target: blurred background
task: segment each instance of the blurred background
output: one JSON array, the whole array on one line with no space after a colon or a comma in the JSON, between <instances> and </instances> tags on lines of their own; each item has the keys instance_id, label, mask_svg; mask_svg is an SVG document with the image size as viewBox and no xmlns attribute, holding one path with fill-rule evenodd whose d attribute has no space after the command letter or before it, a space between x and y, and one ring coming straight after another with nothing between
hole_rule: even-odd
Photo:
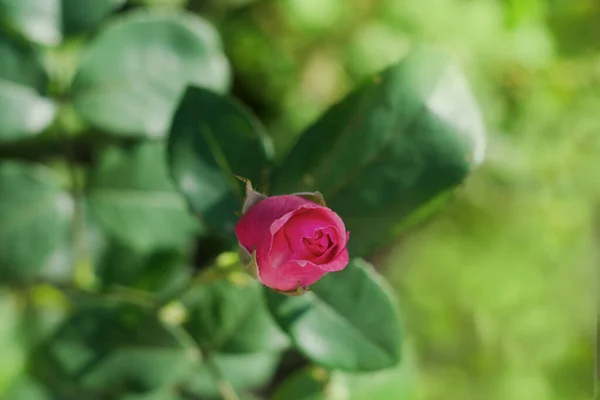
<instances>
[{"instance_id":1,"label":"blurred background","mask_svg":"<svg viewBox=\"0 0 600 400\"><path fill-rule=\"evenodd\" d=\"M444 49L460 63L480 104L488 131L486 160L457 192L449 206L375 255L376 265L392 282L402 304L406 336L406 360L399 374L382 385L379 393L366 392L360 399L475 400L588 400L592 397L600 228L600 0L130 0L118 13L141 5L166 8L185 7L212 21L219 31L233 69L233 94L257 114L272 134L279 158L294 144L297 134L320 114L368 76L401 59L414 44L425 43ZM62 57L58 68L72 69L76 59ZM0 376L11 368L10 354L0 365ZM0 308L0 317L12 311Z\"/></svg>"}]
</instances>

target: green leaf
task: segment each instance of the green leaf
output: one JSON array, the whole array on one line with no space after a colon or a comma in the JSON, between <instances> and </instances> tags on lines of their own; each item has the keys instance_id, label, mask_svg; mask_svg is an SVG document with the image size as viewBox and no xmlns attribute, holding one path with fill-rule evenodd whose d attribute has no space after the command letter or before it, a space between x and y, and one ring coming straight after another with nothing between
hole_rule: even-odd
<instances>
[{"instance_id":1,"label":"green leaf","mask_svg":"<svg viewBox=\"0 0 600 400\"><path fill-rule=\"evenodd\" d=\"M278 387L271 400L328 400L326 393L329 381L329 374L326 370L316 367L311 367L300 371L291 376ZM370 397L375 399L377 397Z\"/></svg>"},{"instance_id":2,"label":"green leaf","mask_svg":"<svg viewBox=\"0 0 600 400\"><path fill-rule=\"evenodd\" d=\"M41 166L6 162L0 162L0 281L26 281L34 278L43 272L51 275L56 266L62 263L70 234L70 221L75 207L70 196L61 189L52 171Z\"/></svg>"},{"instance_id":3,"label":"green leaf","mask_svg":"<svg viewBox=\"0 0 600 400\"><path fill-rule=\"evenodd\" d=\"M3 17L4 22L12 29L30 41L45 45L56 45L62 40L61 25L61 0L0 0L0 13Z\"/></svg>"},{"instance_id":4,"label":"green leaf","mask_svg":"<svg viewBox=\"0 0 600 400\"><path fill-rule=\"evenodd\" d=\"M39 133L49 125L52 121L56 112L56 106L51 100L41 97L32 89L4 80L0 78L0 141L6 141L19 139Z\"/></svg>"},{"instance_id":5,"label":"green leaf","mask_svg":"<svg viewBox=\"0 0 600 400\"><path fill-rule=\"evenodd\" d=\"M179 98L188 84L203 86L218 91L225 91L229 84L229 67L216 32L207 22L191 14L138 12L132 13L109 25L92 41L82 57L82 61L72 87L73 103L78 113L92 125L117 135L160 137L166 133Z\"/></svg>"},{"instance_id":6,"label":"green leaf","mask_svg":"<svg viewBox=\"0 0 600 400\"><path fill-rule=\"evenodd\" d=\"M100 23L115 10L125 4L126 0L95 0L91 1L71 0L62 0L62 24L64 33L68 35L82 32L95 27Z\"/></svg>"},{"instance_id":7,"label":"green leaf","mask_svg":"<svg viewBox=\"0 0 600 400\"><path fill-rule=\"evenodd\" d=\"M0 78L27 87L29 87L41 92L45 89L48 79L42 64L40 55L36 51L33 46L27 45L19 42L0 32L0 57L3 61L0 64Z\"/></svg>"},{"instance_id":8,"label":"green leaf","mask_svg":"<svg viewBox=\"0 0 600 400\"><path fill-rule=\"evenodd\" d=\"M220 354L216 353L212 355L210 362L214 363L226 381L237 391L259 388L268 383L275 372L280 356L278 353L265 352L267 353L227 354ZM191 393L204 399L216 397L217 399L221 398L217 379L214 372L206 362L196 370L184 387L186 392Z\"/></svg>"},{"instance_id":9,"label":"green leaf","mask_svg":"<svg viewBox=\"0 0 600 400\"><path fill-rule=\"evenodd\" d=\"M89 178L87 194L91 212L100 225L114 238L138 251L146 253L156 248L180 248L187 243L198 229L199 225L188 211L184 199L176 190L168 174L165 161L165 153L163 144L158 142L149 142L121 148L111 147L103 155L98 165L92 172Z\"/></svg>"},{"instance_id":10,"label":"green leaf","mask_svg":"<svg viewBox=\"0 0 600 400\"><path fill-rule=\"evenodd\" d=\"M484 155L483 127L477 106L460 71L439 53L424 48L416 50L400 63L389 68L353 92L341 102L331 108L313 125L307 129L274 175L272 185L274 193L284 193L319 190L323 193L328 205L341 216L352 236L348 246L352 254L364 256L384 240L393 229L413 212L439 195L459 185Z\"/></svg>"},{"instance_id":11,"label":"green leaf","mask_svg":"<svg viewBox=\"0 0 600 400\"><path fill-rule=\"evenodd\" d=\"M224 353L245 353L283 350L288 344L288 339L275 324L267 310L263 300L261 284L244 275L242 281L238 283L223 279L207 285L197 285L190 289L182 298L182 302L187 308L187 320L184 327L202 349L217 351Z\"/></svg>"},{"instance_id":12,"label":"green leaf","mask_svg":"<svg viewBox=\"0 0 600 400\"><path fill-rule=\"evenodd\" d=\"M33 364L37 378L59 395L77 390L102 390L110 393L149 392L186 378L200 355L194 351L190 338L179 328L163 325L152 312L135 305L112 301L104 301L100 304L83 304L44 347L36 353Z\"/></svg>"},{"instance_id":13,"label":"green leaf","mask_svg":"<svg viewBox=\"0 0 600 400\"><path fill-rule=\"evenodd\" d=\"M23 347L20 341L18 328L20 322L17 299L8 292L0 288L0 322L0 355L0 398L22 371L25 365L26 355Z\"/></svg>"},{"instance_id":14,"label":"green leaf","mask_svg":"<svg viewBox=\"0 0 600 400\"><path fill-rule=\"evenodd\" d=\"M0 142L21 139L38 134L51 123L56 112L56 105L49 99L45 98L40 95L45 89L47 77L37 53L31 47L15 42L8 37L0 33L0 87Z\"/></svg>"},{"instance_id":15,"label":"green leaf","mask_svg":"<svg viewBox=\"0 0 600 400\"><path fill-rule=\"evenodd\" d=\"M169 138L169 159L172 173L179 188L187 199L194 213L201 215L207 224L221 234L235 241L234 228L237 218L235 214L241 212L244 193L234 174L248 179L256 185L260 183L268 167L271 156L271 142L258 121L237 102L204 89L193 87L188 87L175 115Z\"/></svg>"},{"instance_id":16,"label":"green leaf","mask_svg":"<svg viewBox=\"0 0 600 400\"><path fill-rule=\"evenodd\" d=\"M276 321L290 337L299 350L316 363L328 368L349 371L371 371L390 367L399 364L401 352L400 344L401 338L399 314L395 300L382 278L375 272L371 266L361 259L353 259L343 271L328 274L310 288L304 296L290 297L267 290L268 305Z\"/></svg>"}]
</instances>

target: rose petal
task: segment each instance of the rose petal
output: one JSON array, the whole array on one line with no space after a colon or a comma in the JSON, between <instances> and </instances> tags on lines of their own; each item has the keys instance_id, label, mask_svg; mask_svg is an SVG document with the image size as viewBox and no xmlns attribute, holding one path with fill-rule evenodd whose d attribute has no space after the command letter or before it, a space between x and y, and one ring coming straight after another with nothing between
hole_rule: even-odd
<instances>
[{"instance_id":1,"label":"rose petal","mask_svg":"<svg viewBox=\"0 0 600 400\"><path fill-rule=\"evenodd\" d=\"M271 234L270 229L274 221L295 210L304 205L310 205L315 204L298 196L286 195L281 196L269 197L261 201L248 210L248 212L240 218L235 228L235 232L239 242L251 253L255 248L259 254L268 252L271 241Z\"/></svg>"},{"instance_id":2,"label":"rose petal","mask_svg":"<svg viewBox=\"0 0 600 400\"><path fill-rule=\"evenodd\" d=\"M285 291L294 290L300 285L305 288L315 283L327 273L323 270L315 266L314 264L308 263L303 267L294 261L289 261L277 268L260 266L259 271L259 275L261 282L265 285L274 289Z\"/></svg>"},{"instance_id":3,"label":"rose petal","mask_svg":"<svg viewBox=\"0 0 600 400\"><path fill-rule=\"evenodd\" d=\"M327 264L316 265L321 269L327 272L333 272L342 270L346 267L349 262L349 255L347 250L344 246L333 259Z\"/></svg>"}]
</instances>

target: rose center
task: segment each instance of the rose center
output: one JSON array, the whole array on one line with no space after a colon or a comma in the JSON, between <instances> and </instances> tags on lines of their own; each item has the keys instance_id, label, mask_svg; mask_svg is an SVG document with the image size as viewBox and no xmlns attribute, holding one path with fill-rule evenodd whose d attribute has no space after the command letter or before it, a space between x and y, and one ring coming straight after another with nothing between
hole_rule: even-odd
<instances>
[{"instance_id":1,"label":"rose center","mask_svg":"<svg viewBox=\"0 0 600 400\"><path fill-rule=\"evenodd\" d=\"M326 252L332 245L333 241L329 233L324 234L322 230L317 230L312 237L303 237L302 240L303 243L310 252L315 256L319 256Z\"/></svg>"}]
</instances>

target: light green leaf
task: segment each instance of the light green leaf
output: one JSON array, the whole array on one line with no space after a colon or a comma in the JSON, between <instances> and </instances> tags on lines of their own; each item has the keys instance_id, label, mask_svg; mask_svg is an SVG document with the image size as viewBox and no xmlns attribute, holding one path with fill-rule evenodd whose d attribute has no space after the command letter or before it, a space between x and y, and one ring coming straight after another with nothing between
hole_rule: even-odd
<instances>
[{"instance_id":1,"label":"light green leaf","mask_svg":"<svg viewBox=\"0 0 600 400\"><path fill-rule=\"evenodd\" d=\"M285 332L289 334L297 348L314 362L328 368L349 371L371 371L387 368L398 364L401 356L401 334L399 316L396 301L382 279L369 264L360 259L353 259L343 271L328 274L310 288L309 292L302 296L292 297L282 295L271 291L267 291L268 305L276 321Z\"/></svg>"},{"instance_id":2,"label":"light green leaf","mask_svg":"<svg viewBox=\"0 0 600 400\"><path fill-rule=\"evenodd\" d=\"M50 395L44 387L34 380L26 376L22 376L14 383L4 395L0 394L0 400L51 400Z\"/></svg>"},{"instance_id":3,"label":"light green leaf","mask_svg":"<svg viewBox=\"0 0 600 400\"><path fill-rule=\"evenodd\" d=\"M173 112L182 93L188 84L203 86L218 91L225 91L229 84L229 67L216 32L207 22L197 16L181 13L158 13L139 12L132 13L109 25L92 41L82 57L82 61L72 87L74 105L79 114L91 124L117 135L160 137L164 136L170 124Z\"/></svg>"},{"instance_id":4,"label":"light green leaf","mask_svg":"<svg viewBox=\"0 0 600 400\"><path fill-rule=\"evenodd\" d=\"M353 255L367 255L388 236L393 229L413 212L440 195L459 185L482 159L484 148L483 127L478 108L460 71L444 56L434 51L423 48L415 51L400 63L389 68L353 92L341 102L331 108L313 125L304 132L296 145L274 174L272 194L319 190L323 193L328 205L340 215L352 233L349 248Z\"/></svg>"},{"instance_id":5,"label":"light green leaf","mask_svg":"<svg viewBox=\"0 0 600 400\"><path fill-rule=\"evenodd\" d=\"M92 172L89 178L87 194L91 212L100 225L114 238L138 251L146 253L156 248L180 248L189 242L199 226L187 209L184 199L175 189L166 169L164 145L158 142L148 142L122 148L109 148L103 155L98 165Z\"/></svg>"},{"instance_id":6,"label":"light green leaf","mask_svg":"<svg viewBox=\"0 0 600 400\"><path fill-rule=\"evenodd\" d=\"M70 221L75 207L70 196L61 189L53 172L41 166L6 162L0 162L0 281L26 281L34 278L42 272L50 274L56 264L61 263L70 234Z\"/></svg>"},{"instance_id":7,"label":"light green leaf","mask_svg":"<svg viewBox=\"0 0 600 400\"><path fill-rule=\"evenodd\" d=\"M45 98L40 95L45 89L47 78L38 55L33 48L19 43L0 33L0 85L0 142L21 139L38 134L51 123L56 112L56 105L49 99Z\"/></svg>"},{"instance_id":8,"label":"light green leaf","mask_svg":"<svg viewBox=\"0 0 600 400\"><path fill-rule=\"evenodd\" d=\"M6 141L24 138L39 133L49 125L54 118L57 108L53 101L39 96L33 89L9 82L0 78L0 141Z\"/></svg>"},{"instance_id":9,"label":"light green leaf","mask_svg":"<svg viewBox=\"0 0 600 400\"><path fill-rule=\"evenodd\" d=\"M194 213L198 214L217 232L235 241L234 228L237 218L236 214L242 210L243 190L235 175L248 179L258 186L268 168L271 157L271 143L263 128L257 120L239 104L231 99L201 88L189 87L184 96L175 115L169 138L169 159L171 170L177 185L187 199Z\"/></svg>"},{"instance_id":10,"label":"light green leaf","mask_svg":"<svg viewBox=\"0 0 600 400\"><path fill-rule=\"evenodd\" d=\"M0 398L13 383L25 366L26 356L24 349L20 341L18 328L20 322L17 299L6 290L0 289L0 322L0 355Z\"/></svg>"},{"instance_id":11,"label":"light green leaf","mask_svg":"<svg viewBox=\"0 0 600 400\"><path fill-rule=\"evenodd\" d=\"M166 326L159 321L155 314L136 305L104 300L101 304L84 304L77 311L36 355L34 365L36 376L56 394L60 395L75 387L81 390L105 390L113 393L136 392L149 392L184 379L198 360L199 355L194 350L190 339L179 328Z\"/></svg>"},{"instance_id":12,"label":"light green leaf","mask_svg":"<svg viewBox=\"0 0 600 400\"><path fill-rule=\"evenodd\" d=\"M202 349L217 351L224 353L245 353L283 350L289 343L287 338L274 323L265 306L260 284L245 275L243 281L239 283L232 282L224 279L208 285L198 285L189 290L181 299L187 310L187 319L184 327Z\"/></svg>"},{"instance_id":13,"label":"light green leaf","mask_svg":"<svg viewBox=\"0 0 600 400\"><path fill-rule=\"evenodd\" d=\"M46 45L56 45L62 40L61 25L61 0L0 0L0 15L2 15L6 24L14 30L30 41Z\"/></svg>"}]
</instances>

